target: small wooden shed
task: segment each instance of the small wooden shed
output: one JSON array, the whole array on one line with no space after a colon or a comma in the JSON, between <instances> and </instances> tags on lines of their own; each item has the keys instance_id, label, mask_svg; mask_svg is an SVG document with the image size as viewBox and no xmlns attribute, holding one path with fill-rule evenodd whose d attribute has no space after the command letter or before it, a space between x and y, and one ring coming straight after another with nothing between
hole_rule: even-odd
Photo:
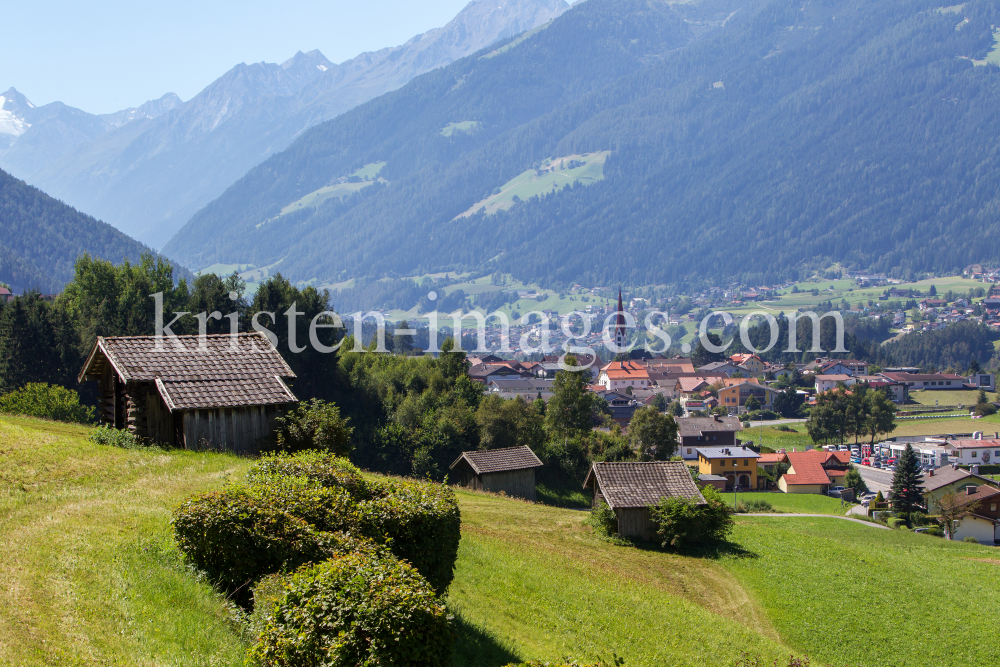
<instances>
[{"instance_id":1,"label":"small wooden shed","mask_svg":"<svg viewBox=\"0 0 1000 667\"><path fill-rule=\"evenodd\" d=\"M97 380L99 387L98 417L101 423L128 430L153 442L190 449L213 449L256 454L262 440L272 433L274 419L283 414L288 405L299 402L285 382L295 376L285 361L262 334L255 332L236 335L180 336L163 338L158 350L156 337L98 337L77 380Z\"/></svg>"},{"instance_id":2,"label":"small wooden shed","mask_svg":"<svg viewBox=\"0 0 1000 667\"><path fill-rule=\"evenodd\" d=\"M663 498L675 497L695 500L699 505L705 502L685 462L599 462L593 463L583 486L591 491L595 509L603 501L616 513L618 520L618 534L625 537L637 537L644 540L654 540L656 531L649 508Z\"/></svg>"},{"instance_id":3,"label":"small wooden shed","mask_svg":"<svg viewBox=\"0 0 1000 667\"><path fill-rule=\"evenodd\" d=\"M458 483L465 487L497 493L503 491L506 495L519 497L534 501L536 497L535 490L535 469L544 465L528 446L464 452L449 468L458 476Z\"/></svg>"}]
</instances>

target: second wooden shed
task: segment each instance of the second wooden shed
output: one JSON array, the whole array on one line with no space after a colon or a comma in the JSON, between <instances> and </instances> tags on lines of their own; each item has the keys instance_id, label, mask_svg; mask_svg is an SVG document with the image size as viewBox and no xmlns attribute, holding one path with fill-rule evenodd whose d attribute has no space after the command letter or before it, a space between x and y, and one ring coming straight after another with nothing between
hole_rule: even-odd
<instances>
[{"instance_id":1,"label":"second wooden shed","mask_svg":"<svg viewBox=\"0 0 1000 667\"><path fill-rule=\"evenodd\" d=\"M704 499L695 483L685 462L597 462L592 465L583 486L591 491L595 509L603 501L614 511L618 519L618 534L625 537L636 537L649 541L655 538L656 528L649 509L663 498L675 497L694 500L699 504L705 504Z\"/></svg>"},{"instance_id":2,"label":"second wooden shed","mask_svg":"<svg viewBox=\"0 0 1000 667\"><path fill-rule=\"evenodd\" d=\"M449 468L458 476L458 483L465 487L524 498L534 501L536 497L535 490L535 469L544 465L528 446L464 452Z\"/></svg>"}]
</instances>

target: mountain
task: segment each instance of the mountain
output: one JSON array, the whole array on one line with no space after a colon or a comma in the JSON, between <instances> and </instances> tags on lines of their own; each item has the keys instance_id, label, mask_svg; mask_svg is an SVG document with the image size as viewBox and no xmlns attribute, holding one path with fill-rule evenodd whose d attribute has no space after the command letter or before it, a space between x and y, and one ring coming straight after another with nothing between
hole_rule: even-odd
<instances>
[{"instance_id":1,"label":"mountain","mask_svg":"<svg viewBox=\"0 0 1000 667\"><path fill-rule=\"evenodd\" d=\"M82 144L96 139L112 129L120 127L133 120L154 118L180 104L181 100L174 93L169 93L158 100L150 101L137 108L132 108L106 115L94 115L58 102L37 107L13 87L0 96L0 167L21 178L30 178L45 166L67 155Z\"/></svg>"},{"instance_id":2,"label":"mountain","mask_svg":"<svg viewBox=\"0 0 1000 667\"><path fill-rule=\"evenodd\" d=\"M75 210L5 172L0 170L0 228L3 232L0 242L0 281L9 284L14 292L37 288L43 293L56 293L72 278L74 262L81 253L119 263L123 258L135 262L150 249L107 224Z\"/></svg>"},{"instance_id":3,"label":"mountain","mask_svg":"<svg viewBox=\"0 0 1000 667\"><path fill-rule=\"evenodd\" d=\"M398 88L417 75L448 64L491 43L550 21L568 8L566 0L473 0L447 26L416 36L404 45L364 54L335 66L318 51L299 53L281 65L262 63L236 66L189 101L150 122L133 122L83 145L29 177L30 182L76 206L92 212L126 232L154 246L163 245L196 212L254 166L291 143L304 130L382 94Z\"/></svg>"},{"instance_id":4,"label":"mountain","mask_svg":"<svg viewBox=\"0 0 1000 667\"><path fill-rule=\"evenodd\" d=\"M314 128L246 175L196 215L163 251L190 264L248 263L322 285L351 278L417 275L445 270L502 271L550 285L623 281L635 284L725 283L733 279L760 285L803 276L834 262L909 277L922 272L946 272L1000 257L1000 166L995 157L1000 131L1000 74L993 28L1000 25L1000 7L983 0L943 9L929 0L872 3L865 0L708 0L683 4L634 0L587 0L555 19L547 28L414 79L407 85Z\"/></svg>"}]
</instances>

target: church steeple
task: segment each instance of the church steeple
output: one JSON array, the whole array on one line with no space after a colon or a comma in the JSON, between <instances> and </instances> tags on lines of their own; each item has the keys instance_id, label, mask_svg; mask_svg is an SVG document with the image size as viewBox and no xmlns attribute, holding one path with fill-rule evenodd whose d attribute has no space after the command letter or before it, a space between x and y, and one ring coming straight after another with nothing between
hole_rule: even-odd
<instances>
[{"instance_id":1,"label":"church steeple","mask_svg":"<svg viewBox=\"0 0 1000 667\"><path fill-rule=\"evenodd\" d=\"M623 307L621 285L619 289L618 303L616 315L615 344L619 350L623 350L627 345L627 340L625 314Z\"/></svg>"}]
</instances>

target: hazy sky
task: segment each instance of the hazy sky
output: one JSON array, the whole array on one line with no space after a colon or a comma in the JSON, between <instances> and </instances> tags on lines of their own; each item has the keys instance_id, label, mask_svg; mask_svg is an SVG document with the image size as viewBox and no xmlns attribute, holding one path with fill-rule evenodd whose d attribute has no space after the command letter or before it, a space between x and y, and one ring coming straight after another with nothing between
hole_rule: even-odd
<instances>
[{"instance_id":1,"label":"hazy sky","mask_svg":"<svg viewBox=\"0 0 1000 667\"><path fill-rule=\"evenodd\" d=\"M0 43L0 93L13 85L37 106L57 100L92 113L108 113L174 92L186 101L238 62L282 62L298 51L317 49L336 64L362 52L403 43L412 36L447 23L469 0L288 0L281 2L266 0L174 0L170 2L59 0L9 1L0 12L4 27Z\"/></svg>"}]
</instances>

